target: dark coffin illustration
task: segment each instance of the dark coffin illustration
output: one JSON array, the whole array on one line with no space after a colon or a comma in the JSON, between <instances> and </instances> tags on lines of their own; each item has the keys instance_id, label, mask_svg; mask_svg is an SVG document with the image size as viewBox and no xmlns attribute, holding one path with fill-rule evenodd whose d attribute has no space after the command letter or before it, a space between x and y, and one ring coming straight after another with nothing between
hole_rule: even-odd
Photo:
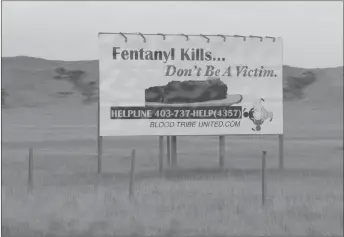
<instances>
[{"instance_id":1,"label":"dark coffin illustration","mask_svg":"<svg viewBox=\"0 0 344 237\"><path fill-rule=\"evenodd\" d=\"M228 86L219 79L209 79L207 80L199 80L179 81L170 81L167 85L161 86L157 86L151 87L145 90L145 101L147 105L179 105L181 106L186 104L209 105L214 105L218 102L228 105L235 103L239 103L243 97L240 95L232 95L228 96L227 94Z\"/></svg>"},{"instance_id":2,"label":"dark coffin illustration","mask_svg":"<svg viewBox=\"0 0 344 237\"><path fill-rule=\"evenodd\" d=\"M200 81L170 81L167 85L163 86L159 86L151 87L145 90L145 98L146 102L174 103L187 103L202 102L214 100L225 99L227 95L227 85L217 78L212 80Z\"/></svg>"}]
</instances>

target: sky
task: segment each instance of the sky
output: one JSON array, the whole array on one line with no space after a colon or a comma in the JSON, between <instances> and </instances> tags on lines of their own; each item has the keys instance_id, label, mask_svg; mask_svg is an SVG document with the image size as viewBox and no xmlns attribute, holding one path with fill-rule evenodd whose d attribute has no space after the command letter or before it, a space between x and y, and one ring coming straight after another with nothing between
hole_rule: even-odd
<instances>
[{"instance_id":1,"label":"sky","mask_svg":"<svg viewBox=\"0 0 344 237\"><path fill-rule=\"evenodd\" d=\"M343 1L331 2L286 2L255 2L207 1L195 2L167 1L135 2L131 1L123 2L112 1L96 2L87 1L83 2L42 2L14 2L2 2L2 56L30 56L48 59L72 61L79 60L93 60L98 59L98 32L123 32L205 34L252 35L282 37L284 64L293 66L309 68L319 68L343 66Z\"/></svg>"}]
</instances>

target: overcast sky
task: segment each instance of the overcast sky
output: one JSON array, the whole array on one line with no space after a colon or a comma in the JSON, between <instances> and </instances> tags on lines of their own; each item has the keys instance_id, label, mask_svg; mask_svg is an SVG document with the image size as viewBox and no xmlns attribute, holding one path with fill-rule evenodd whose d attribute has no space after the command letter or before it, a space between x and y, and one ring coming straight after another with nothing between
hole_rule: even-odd
<instances>
[{"instance_id":1,"label":"overcast sky","mask_svg":"<svg viewBox=\"0 0 344 237\"><path fill-rule=\"evenodd\" d=\"M309 68L320 67L334 67L343 65L343 5L341 1L331 2L212 2L114 2L3 2L2 9L2 49L3 56L16 56L21 55L62 60L91 60L98 59L97 32L119 32L168 33L249 35L272 36L282 37L284 42L284 64Z\"/></svg>"}]
</instances>

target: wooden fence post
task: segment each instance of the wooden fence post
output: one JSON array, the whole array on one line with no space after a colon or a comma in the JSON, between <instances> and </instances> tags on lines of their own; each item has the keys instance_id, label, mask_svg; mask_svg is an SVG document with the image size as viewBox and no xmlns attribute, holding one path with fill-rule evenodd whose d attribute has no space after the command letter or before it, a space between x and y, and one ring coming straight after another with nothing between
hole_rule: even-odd
<instances>
[{"instance_id":1,"label":"wooden fence post","mask_svg":"<svg viewBox=\"0 0 344 237\"><path fill-rule=\"evenodd\" d=\"M30 148L29 151L28 169L28 190L30 193L33 189L33 148Z\"/></svg>"},{"instance_id":2,"label":"wooden fence post","mask_svg":"<svg viewBox=\"0 0 344 237\"><path fill-rule=\"evenodd\" d=\"M100 174L102 173L102 136L100 136L100 86L98 82L98 91L97 89L98 98L98 105L97 126L97 173ZM100 82L99 80L97 81Z\"/></svg>"},{"instance_id":3,"label":"wooden fence post","mask_svg":"<svg viewBox=\"0 0 344 237\"><path fill-rule=\"evenodd\" d=\"M129 198L132 198L133 194L134 183L135 175L135 159L136 153L135 148L132 152L131 160L130 175L129 192Z\"/></svg>"},{"instance_id":4,"label":"wooden fence post","mask_svg":"<svg viewBox=\"0 0 344 237\"><path fill-rule=\"evenodd\" d=\"M97 144L98 152L97 159L98 163L97 170L98 174L101 174L102 172L102 136L98 136L98 146Z\"/></svg>"}]
</instances>

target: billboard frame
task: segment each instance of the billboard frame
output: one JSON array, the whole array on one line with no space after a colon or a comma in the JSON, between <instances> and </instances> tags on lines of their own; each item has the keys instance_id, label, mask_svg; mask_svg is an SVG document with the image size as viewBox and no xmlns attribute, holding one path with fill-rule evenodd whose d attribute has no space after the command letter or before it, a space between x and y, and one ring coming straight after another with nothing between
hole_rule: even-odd
<instances>
[{"instance_id":1,"label":"billboard frame","mask_svg":"<svg viewBox=\"0 0 344 237\"><path fill-rule=\"evenodd\" d=\"M205 38L209 44L210 40L207 36L214 37L222 37L225 43L227 37L238 37L243 39L244 42L248 38L258 38L262 42L264 38L272 40L274 43L278 38L282 39L281 37L261 36L256 36L252 35L246 36L241 35L211 34L187 34L179 33L181 34L146 33L144 34L140 32L135 33L111 32L99 32L98 37L103 34L121 35L127 43L127 39L126 35L140 35L145 43L146 41L145 35L151 36L156 35L162 36L165 41L166 36L181 36L186 37L186 40L189 40L189 36L199 36ZM177 136L158 136L159 150L159 172L161 173L163 169L163 165L162 158L164 151L163 138L166 137L167 142L166 146L167 150L167 164L172 167L176 167L177 163ZM103 138L100 134L100 81L99 62L98 64L98 90L97 88L98 96L97 131L97 168L98 174L102 174L102 166L103 144ZM225 159L225 139L226 135L217 135L219 138L219 168L223 170ZM283 132L281 134L277 134L279 142L279 169L282 170L284 169L284 137ZM247 135L239 135L242 136L270 136L272 135L252 134ZM282 47L282 59L283 57L283 45ZM199 135L187 135L190 136L201 136ZM283 75L283 66L282 68L282 77ZM146 135L149 136L157 136L155 135ZM283 87L282 89L282 96L283 94ZM283 102L283 95L282 97L282 104ZM282 114L283 117L283 111Z\"/></svg>"}]
</instances>

